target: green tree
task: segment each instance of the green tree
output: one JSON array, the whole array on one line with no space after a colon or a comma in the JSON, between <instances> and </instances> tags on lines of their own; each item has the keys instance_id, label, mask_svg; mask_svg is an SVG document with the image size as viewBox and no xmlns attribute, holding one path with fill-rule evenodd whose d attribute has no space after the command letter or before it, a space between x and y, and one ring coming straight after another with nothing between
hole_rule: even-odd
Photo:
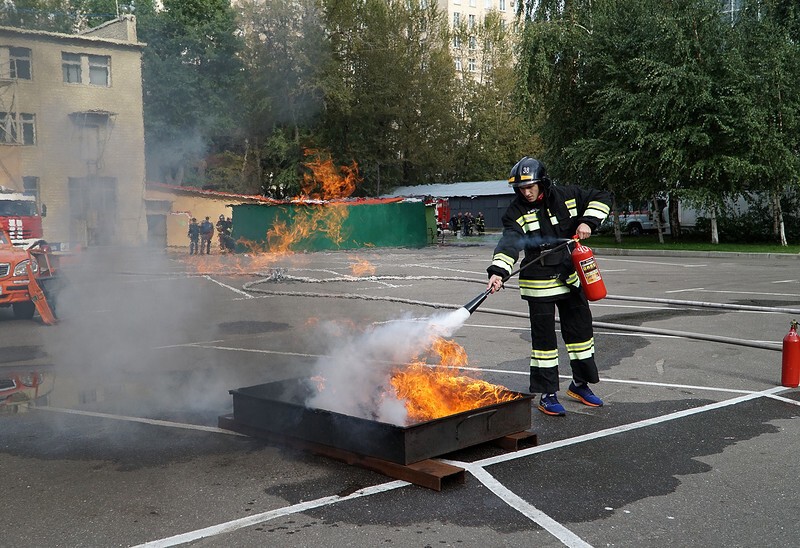
<instances>
[{"instance_id":1,"label":"green tree","mask_svg":"<svg viewBox=\"0 0 800 548\"><path fill-rule=\"evenodd\" d=\"M241 91L241 102L245 115L242 121L242 127L245 138L242 162L245 188L249 191L262 192L277 199L299 195L300 172L304 147L315 147L314 137L324 99L320 90L320 72L330 57L321 8L317 0L276 0L272 2L248 1L239 3L239 20L245 39L243 58L246 76Z\"/></svg>"},{"instance_id":2,"label":"green tree","mask_svg":"<svg viewBox=\"0 0 800 548\"><path fill-rule=\"evenodd\" d=\"M65 33L73 33L85 30L114 19L122 14L132 14L137 15L154 12L154 0L141 0L134 2L120 2L113 0L16 0L12 2L4 2L0 9L0 25Z\"/></svg>"},{"instance_id":3,"label":"green tree","mask_svg":"<svg viewBox=\"0 0 800 548\"><path fill-rule=\"evenodd\" d=\"M787 245L781 198L796 191L800 180L800 57L800 11L796 3L783 0L765 0L747 3L733 23L731 54L726 59L730 71L739 75L736 86L740 98L737 134L741 148L741 158L747 165L746 189L768 194L772 218L771 227L774 238L782 245Z\"/></svg>"},{"instance_id":4,"label":"green tree","mask_svg":"<svg viewBox=\"0 0 800 548\"><path fill-rule=\"evenodd\" d=\"M337 158L356 160L365 178L364 192L378 194L394 185L426 182L452 178L456 120L453 106L454 68L449 49L449 36L445 19L434 3L409 2L394 0L326 1L326 19L333 55L323 80L326 107L321 141L329 145Z\"/></svg>"},{"instance_id":5,"label":"green tree","mask_svg":"<svg viewBox=\"0 0 800 548\"><path fill-rule=\"evenodd\" d=\"M242 76L240 59L241 43L232 8L226 0L164 0L164 10L140 19L139 38L148 44L143 53L144 107L148 177L178 184L185 183L204 184L203 159L212 147L223 148L231 143L240 119L240 113L236 99Z\"/></svg>"},{"instance_id":6,"label":"green tree","mask_svg":"<svg viewBox=\"0 0 800 548\"><path fill-rule=\"evenodd\" d=\"M569 4L570 11L545 10L542 33L533 22L528 50L546 75L543 83L532 90L540 92L543 131L550 156L563 151L566 158L559 165L560 171L579 181L591 177L615 192L618 199L669 194L672 201L687 199L716 211L726 197L737 195L743 165L733 137L736 98L732 92L731 73L725 71L723 62L729 33L716 0L684 0L666 3L656 0L602 0L587 4ZM556 37L551 43L544 39L549 35ZM673 235L680 232L673 226Z\"/></svg>"},{"instance_id":7,"label":"green tree","mask_svg":"<svg viewBox=\"0 0 800 548\"><path fill-rule=\"evenodd\" d=\"M456 150L456 165L454 176L459 180L492 180L503 177L514 163L523 155L537 155L541 146L530 123L519 107L514 61L515 33L503 26L503 20L498 12L491 12L471 30L467 23L462 23L453 33L454 55L461 70L457 75L456 104L458 123L459 145Z\"/></svg>"}]
</instances>

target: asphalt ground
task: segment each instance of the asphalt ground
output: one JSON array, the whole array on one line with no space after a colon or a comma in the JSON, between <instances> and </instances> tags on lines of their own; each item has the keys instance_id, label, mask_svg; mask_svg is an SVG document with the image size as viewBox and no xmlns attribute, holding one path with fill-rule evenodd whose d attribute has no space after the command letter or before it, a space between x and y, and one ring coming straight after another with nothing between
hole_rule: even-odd
<instances>
[{"instance_id":1,"label":"asphalt ground","mask_svg":"<svg viewBox=\"0 0 800 548\"><path fill-rule=\"evenodd\" d=\"M57 303L61 322L55 326L14 319L9 309L0 309L0 378L34 372L43 375L38 394L18 395L0 411L0 466L4 496L0 505L0 544L7 546L432 546L798 546L799 390L781 387L781 342L794 315L786 311L740 310L618 299L630 297L800 309L800 264L795 257L708 254L704 256L597 254L610 297L592 304L601 380L594 388L606 405L592 409L561 395L567 417L546 417L532 407L532 428L540 444L508 452L484 444L440 457L467 470L465 483L447 482L439 492L354 466L217 428L218 417L232 412L231 389L311 374L344 333L443 312L421 303L460 306L482 291L494 241L487 240L455 240L422 249L375 249L265 257L194 257L141 250L94 249L64 269L69 283ZM470 373L515 391L527 392L530 340L526 308L513 283L488 299L451 337L468 352ZM562 347L560 370L565 391L570 370ZM375 268L371 276L353 276L355 266Z\"/></svg>"}]
</instances>

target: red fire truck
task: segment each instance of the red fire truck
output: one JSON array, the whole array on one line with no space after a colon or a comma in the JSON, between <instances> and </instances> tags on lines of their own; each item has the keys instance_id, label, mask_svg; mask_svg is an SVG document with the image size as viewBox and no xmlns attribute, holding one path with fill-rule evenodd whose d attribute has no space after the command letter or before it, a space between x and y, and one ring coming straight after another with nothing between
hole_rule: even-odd
<instances>
[{"instance_id":1,"label":"red fire truck","mask_svg":"<svg viewBox=\"0 0 800 548\"><path fill-rule=\"evenodd\" d=\"M19 192L13 191L0 187L0 229L5 230L15 246L25 246L43 237L42 224L42 218L35 198Z\"/></svg>"}]
</instances>

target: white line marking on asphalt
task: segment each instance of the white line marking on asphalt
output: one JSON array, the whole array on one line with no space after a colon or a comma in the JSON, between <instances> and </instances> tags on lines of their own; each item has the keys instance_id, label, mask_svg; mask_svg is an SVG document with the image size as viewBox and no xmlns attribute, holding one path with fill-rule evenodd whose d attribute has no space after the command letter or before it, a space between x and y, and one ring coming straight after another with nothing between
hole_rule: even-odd
<instances>
[{"instance_id":1,"label":"white line marking on asphalt","mask_svg":"<svg viewBox=\"0 0 800 548\"><path fill-rule=\"evenodd\" d=\"M795 297L795 298L800 297L800 294L794 293L783 293L763 292L743 291L713 290L702 288L692 288L681 290L667 291L664 293L675 293L699 291L707 293L714 293L725 294L742 295L753 296L751 295L768 296Z\"/></svg>"},{"instance_id":2,"label":"white line marking on asphalt","mask_svg":"<svg viewBox=\"0 0 800 548\"><path fill-rule=\"evenodd\" d=\"M520 450L515 452L488 458L471 463L476 466L490 466L526 456L545 452L634 430L721 408L763 397L788 389L784 387L775 387L762 391L752 393L710 404L632 423L625 424L579 436Z\"/></svg>"},{"instance_id":3,"label":"white line marking on asphalt","mask_svg":"<svg viewBox=\"0 0 800 548\"><path fill-rule=\"evenodd\" d=\"M243 295L247 298L255 298L251 294L216 280L208 275L203 276L203 277L223 287L241 295Z\"/></svg>"},{"instance_id":4,"label":"white line marking on asphalt","mask_svg":"<svg viewBox=\"0 0 800 548\"><path fill-rule=\"evenodd\" d=\"M291 356L310 357L314 358L327 357L324 355L292 352L256 349L251 349L236 347L231 347L212 345L207 345L199 343L185 345L185 346L199 348L230 351L237 351L254 353L275 354Z\"/></svg>"},{"instance_id":5,"label":"white line marking on asphalt","mask_svg":"<svg viewBox=\"0 0 800 548\"><path fill-rule=\"evenodd\" d=\"M195 430L247 437L242 434L232 431L220 428L161 420L111 414L70 409L45 406L35 408L41 410L62 413L118 420L148 424L152 425Z\"/></svg>"},{"instance_id":6,"label":"white line marking on asphalt","mask_svg":"<svg viewBox=\"0 0 800 548\"><path fill-rule=\"evenodd\" d=\"M549 532L566 546L578 548L591 546L566 527L529 503L509 489L490 474L482 466L476 466L466 463L456 463L455 465L464 467L486 487L507 504Z\"/></svg>"},{"instance_id":7,"label":"white line marking on asphalt","mask_svg":"<svg viewBox=\"0 0 800 548\"><path fill-rule=\"evenodd\" d=\"M398 480L361 489L343 497L335 495L301 503L258 514L162 539L152 541L139 545L133 548L153 548L170 547L195 541L201 539L231 532L277 518L306 511L312 509L396 489L410 485L410 483L401 480Z\"/></svg>"},{"instance_id":8,"label":"white line marking on asphalt","mask_svg":"<svg viewBox=\"0 0 800 548\"><path fill-rule=\"evenodd\" d=\"M676 266L689 268L704 267L709 266L706 264L695 264L673 263L652 261L648 261L625 259L620 259L614 258L609 256L601 255L602 262L610 261L621 262L629 262L638 264L657 265ZM603 271L605 272L605 268Z\"/></svg>"},{"instance_id":9,"label":"white line marking on asphalt","mask_svg":"<svg viewBox=\"0 0 800 548\"><path fill-rule=\"evenodd\" d=\"M770 395L766 397L768 397L775 400L794 405L800 406L800 401L792 400L792 399L779 396L775 395Z\"/></svg>"},{"instance_id":10,"label":"white line marking on asphalt","mask_svg":"<svg viewBox=\"0 0 800 548\"><path fill-rule=\"evenodd\" d=\"M621 379L614 379L602 377L601 382L650 386L662 388L671 388L690 389L702 391L723 392L741 394L759 394L760 392L751 390L723 388L721 387L710 387L647 381L640 381ZM454 369L487 373L499 373L526 376L530 375L529 371L520 371L460 366L445 366ZM572 379L572 375L559 375L563 379Z\"/></svg>"},{"instance_id":11,"label":"white line marking on asphalt","mask_svg":"<svg viewBox=\"0 0 800 548\"><path fill-rule=\"evenodd\" d=\"M775 284L788 283L798 283L798 280L796 279L788 279L786 280L778 280L770 282L771 283Z\"/></svg>"},{"instance_id":12,"label":"white line marking on asphalt","mask_svg":"<svg viewBox=\"0 0 800 548\"><path fill-rule=\"evenodd\" d=\"M697 287L699 288L691 288L676 290L665 291L665 293L669 294L678 293L689 292L698 291L702 291L705 289L701 287Z\"/></svg>"},{"instance_id":13,"label":"white line marking on asphalt","mask_svg":"<svg viewBox=\"0 0 800 548\"><path fill-rule=\"evenodd\" d=\"M654 425L752 400L763 396L799 405L796 401L774 395L788 389L781 386L695 408L619 426L506 454L469 463L439 459L444 462L465 468L502 500L549 532L567 546L583 547L590 546L568 529L539 510L504 486L486 471L485 467L520 458ZM279 517L391 490L410 485L407 481L397 480L357 491L345 497L331 496L270 511L139 545L135 548L154 547L168 547L195 541L204 538L227 533ZM57 408L41 407L37 409L146 423L154 425L187 428L233 435L241 435L224 429L155 420ZM638 381L608 380L612 382L626 382L664 386L680 386ZM702 387L693 387L701 389L709 389Z\"/></svg>"}]
</instances>

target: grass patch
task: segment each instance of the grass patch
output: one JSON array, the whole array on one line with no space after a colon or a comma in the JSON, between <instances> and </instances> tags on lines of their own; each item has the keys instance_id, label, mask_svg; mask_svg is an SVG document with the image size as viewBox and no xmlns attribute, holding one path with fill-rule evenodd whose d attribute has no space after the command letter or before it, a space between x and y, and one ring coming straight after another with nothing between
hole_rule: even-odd
<instances>
[{"instance_id":1,"label":"grass patch","mask_svg":"<svg viewBox=\"0 0 800 548\"><path fill-rule=\"evenodd\" d=\"M710 251L748 253L767 253L796 254L800 253L800 245L781 246L776 244L763 243L727 243L713 244L695 237L685 237L678 241L674 241L668 236L664 236L664 244L659 243L657 234L647 234L646 235L634 236L623 235L621 244L616 242L613 235L594 235L585 242L589 247L604 248L626 249L692 251Z\"/></svg>"}]
</instances>

